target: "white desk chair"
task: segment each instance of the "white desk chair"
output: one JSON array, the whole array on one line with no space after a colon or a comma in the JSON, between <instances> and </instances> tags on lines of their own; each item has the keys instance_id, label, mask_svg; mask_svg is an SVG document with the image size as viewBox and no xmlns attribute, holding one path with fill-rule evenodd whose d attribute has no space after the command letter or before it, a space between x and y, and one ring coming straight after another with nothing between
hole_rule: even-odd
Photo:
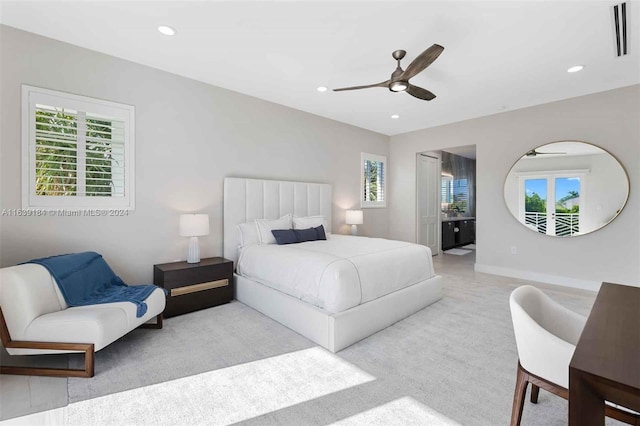
<instances>
[{"instance_id":1,"label":"white desk chair","mask_svg":"<svg viewBox=\"0 0 640 426\"><path fill-rule=\"evenodd\" d=\"M520 425L527 385L532 383L531 402L537 403L540 387L563 398L568 400L569 372L569 364L582 331L586 322L586 318L566 308L554 301L537 288L526 284L514 290L510 297L510 307L519 358L516 384L512 409L511 426ZM640 415L630 410L607 405L604 413L608 416L632 425L640 425Z\"/></svg>"}]
</instances>

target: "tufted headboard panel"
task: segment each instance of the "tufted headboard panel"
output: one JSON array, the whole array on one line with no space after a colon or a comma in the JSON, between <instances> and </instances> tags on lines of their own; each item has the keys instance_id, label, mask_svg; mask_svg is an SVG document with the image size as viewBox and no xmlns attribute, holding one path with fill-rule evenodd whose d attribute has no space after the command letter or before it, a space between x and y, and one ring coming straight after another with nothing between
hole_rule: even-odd
<instances>
[{"instance_id":1,"label":"tufted headboard panel","mask_svg":"<svg viewBox=\"0 0 640 426\"><path fill-rule=\"evenodd\" d=\"M238 258L238 236L237 225L257 219L276 219L288 213L299 216L323 215L326 219L329 227L327 231L331 233L332 213L332 186L328 184L237 178L225 178L224 183L223 225L224 233L223 249L225 258L230 259L236 262Z\"/></svg>"}]
</instances>

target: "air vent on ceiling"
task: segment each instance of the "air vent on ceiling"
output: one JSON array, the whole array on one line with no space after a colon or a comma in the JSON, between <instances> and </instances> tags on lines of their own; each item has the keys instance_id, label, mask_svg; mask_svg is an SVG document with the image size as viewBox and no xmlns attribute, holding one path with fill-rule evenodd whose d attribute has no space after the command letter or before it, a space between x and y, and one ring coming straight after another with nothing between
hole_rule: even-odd
<instances>
[{"instance_id":1,"label":"air vent on ceiling","mask_svg":"<svg viewBox=\"0 0 640 426\"><path fill-rule=\"evenodd\" d=\"M618 57L626 55L628 51L627 32L627 2L621 3L613 6L613 16L615 43L616 53Z\"/></svg>"}]
</instances>

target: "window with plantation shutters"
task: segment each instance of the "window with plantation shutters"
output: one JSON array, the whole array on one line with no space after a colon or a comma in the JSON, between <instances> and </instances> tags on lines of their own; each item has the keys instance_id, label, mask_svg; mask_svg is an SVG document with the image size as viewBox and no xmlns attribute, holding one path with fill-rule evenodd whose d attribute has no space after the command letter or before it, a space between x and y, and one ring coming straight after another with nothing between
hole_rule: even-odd
<instances>
[{"instance_id":1,"label":"window with plantation shutters","mask_svg":"<svg viewBox=\"0 0 640 426\"><path fill-rule=\"evenodd\" d=\"M361 208L374 207L386 207L386 180L387 166L386 157L366 153L362 153L361 158Z\"/></svg>"},{"instance_id":2,"label":"window with plantation shutters","mask_svg":"<svg viewBox=\"0 0 640 426\"><path fill-rule=\"evenodd\" d=\"M23 86L23 208L107 208L134 209L133 137L134 107L116 103L27 86Z\"/></svg>"}]
</instances>

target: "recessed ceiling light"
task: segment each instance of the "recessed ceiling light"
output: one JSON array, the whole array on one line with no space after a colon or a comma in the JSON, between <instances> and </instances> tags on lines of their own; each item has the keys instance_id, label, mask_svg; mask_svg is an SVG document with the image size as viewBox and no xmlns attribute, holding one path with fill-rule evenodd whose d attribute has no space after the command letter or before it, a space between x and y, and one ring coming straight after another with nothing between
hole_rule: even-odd
<instances>
[{"instance_id":1,"label":"recessed ceiling light","mask_svg":"<svg viewBox=\"0 0 640 426\"><path fill-rule=\"evenodd\" d=\"M578 65L568 68L567 71L569 73L573 73L578 72L584 69L584 66L582 65Z\"/></svg>"},{"instance_id":2,"label":"recessed ceiling light","mask_svg":"<svg viewBox=\"0 0 640 426\"><path fill-rule=\"evenodd\" d=\"M317 89L318 92L325 92L329 89L327 87L323 86L319 86Z\"/></svg>"},{"instance_id":3,"label":"recessed ceiling light","mask_svg":"<svg viewBox=\"0 0 640 426\"><path fill-rule=\"evenodd\" d=\"M400 116L398 114L394 114L390 116L392 119L398 119Z\"/></svg>"},{"instance_id":4,"label":"recessed ceiling light","mask_svg":"<svg viewBox=\"0 0 640 426\"><path fill-rule=\"evenodd\" d=\"M176 32L172 27L168 26L162 25L158 27L158 31L162 34L164 35L171 36L175 35Z\"/></svg>"}]
</instances>

